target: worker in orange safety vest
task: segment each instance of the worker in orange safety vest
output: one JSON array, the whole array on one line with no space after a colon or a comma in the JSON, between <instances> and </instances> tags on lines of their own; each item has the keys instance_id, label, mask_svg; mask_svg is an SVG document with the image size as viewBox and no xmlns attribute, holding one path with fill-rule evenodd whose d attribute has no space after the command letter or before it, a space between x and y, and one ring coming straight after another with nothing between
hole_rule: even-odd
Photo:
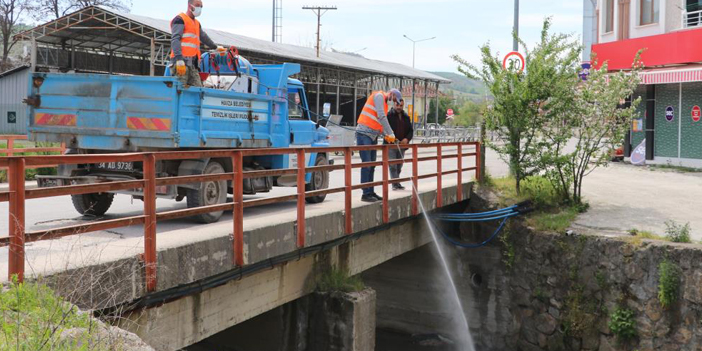
<instances>
[{"instance_id":1,"label":"worker in orange safety vest","mask_svg":"<svg viewBox=\"0 0 702 351\"><path fill-rule=\"evenodd\" d=\"M377 145L379 136L383 136L386 141L390 143L395 143L395 136L387 118L390 103L393 107L399 104L402 99L402 94L398 89L393 89L388 92L377 91L371 94L362 110L357 123L356 131L357 145ZM382 201L382 198L376 194L373 187L363 188L363 195L361 200L365 202L373 202ZM373 183L375 167L365 167L361 169L361 183ZM375 162L377 158L377 150L370 151L360 151L362 162Z\"/></svg>"},{"instance_id":2,"label":"worker in orange safety vest","mask_svg":"<svg viewBox=\"0 0 702 351\"><path fill-rule=\"evenodd\" d=\"M172 37L171 44L172 50L170 56L170 72L175 74L182 83L187 86L191 86L202 87L202 81L199 74L199 61L202 54L200 48L202 43L211 48L216 48L217 51L223 54L226 50L224 47L216 45L212 39L203 31L200 23L196 18L200 16L203 8L203 4L202 0L188 0L188 9L186 13L182 13L175 17L171 22L171 29Z\"/></svg>"}]
</instances>

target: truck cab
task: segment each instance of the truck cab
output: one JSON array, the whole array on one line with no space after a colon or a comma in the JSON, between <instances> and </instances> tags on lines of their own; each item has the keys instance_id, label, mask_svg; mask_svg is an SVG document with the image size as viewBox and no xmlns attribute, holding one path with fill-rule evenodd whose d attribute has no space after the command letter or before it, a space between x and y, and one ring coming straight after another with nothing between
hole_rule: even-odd
<instances>
[{"instance_id":1,"label":"truck cab","mask_svg":"<svg viewBox=\"0 0 702 351\"><path fill-rule=\"evenodd\" d=\"M162 77L37 73L32 75L28 101L30 107L29 138L35 141L66 143L70 153L85 154L250 148L327 147L329 131L312 120L303 83L290 77L300 72L299 64L253 65L241 56L207 53L202 56L200 69L204 87L188 87L169 75ZM43 176L38 179L39 186L46 187L143 178L141 163L88 164L60 167L58 176ZM226 202L227 194L232 192L231 180L164 187L157 190L157 196L181 201L187 199L188 207L198 207ZM163 177L233 172L231 159L225 158L158 162L157 173ZM73 203L78 212L85 215L103 215L109 208L115 193L73 195ZM295 158L288 155L263 156L244 159L245 171L290 168L296 164ZM267 177L245 180L244 194L268 193L274 186L296 186L295 180L283 177ZM328 172L307 173L307 187L310 191L328 188ZM329 164L329 157L324 153L312 153L305 162L309 166ZM195 218L199 222L209 223L219 220L221 212L202 215ZM123 193L139 198L144 195L138 190ZM310 198L308 202L316 203L325 200L323 196Z\"/></svg>"}]
</instances>

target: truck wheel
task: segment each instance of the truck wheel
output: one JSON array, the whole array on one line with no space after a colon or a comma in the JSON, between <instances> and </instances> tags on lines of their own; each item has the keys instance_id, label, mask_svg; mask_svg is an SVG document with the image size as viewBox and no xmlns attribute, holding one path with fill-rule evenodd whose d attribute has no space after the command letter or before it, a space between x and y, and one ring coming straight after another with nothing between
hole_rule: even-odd
<instances>
[{"instance_id":1,"label":"truck wheel","mask_svg":"<svg viewBox=\"0 0 702 351\"><path fill-rule=\"evenodd\" d=\"M187 189L187 208L194 208L225 203L227 200L227 181L212 181L200 183L198 190ZM207 224L217 222L223 214L223 210L199 215L192 217L198 222ZM212 161L204 169L203 174L207 175L211 174L226 173L223 167L220 163Z\"/></svg>"},{"instance_id":2,"label":"truck wheel","mask_svg":"<svg viewBox=\"0 0 702 351\"><path fill-rule=\"evenodd\" d=\"M75 208L81 215L96 216L103 216L110 208L114 198L114 194L110 193L94 193L92 194L72 195L72 201Z\"/></svg>"},{"instance_id":3,"label":"truck wheel","mask_svg":"<svg viewBox=\"0 0 702 351\"><path fill-rule=\"evenodd\" d=\"M311 182L305 186L305 191L312 191L326 189L329 187L329 174L328 170L323 172L313 172ZM315 204L320 203L324 201L327 195L322 195L320 196L306 197L306 202L311 204ZM317 155L316 159L315 166L324 166L329 165L327 158L323 155Z\"/></svg>"}]
</instances>

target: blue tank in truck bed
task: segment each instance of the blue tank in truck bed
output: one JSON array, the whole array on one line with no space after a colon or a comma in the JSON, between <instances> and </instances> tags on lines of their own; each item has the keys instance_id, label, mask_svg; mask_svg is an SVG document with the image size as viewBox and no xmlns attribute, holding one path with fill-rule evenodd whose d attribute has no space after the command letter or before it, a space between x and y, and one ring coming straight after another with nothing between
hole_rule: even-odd
<instances>
[{"instance_id":1,"label":"blue tank in truck bed","mask_svg":"<svg viewBox=\"0 0 702 351\"><path fill-rule=\"evenodd\" d=\"M303 84L289 77L300 72L299 64L286 63L279 65L249 65L244 67L244 74L237 78L243 91L208 88L186 87L173 77L118 76L114 75L34 73L30 86L30 97L27 101L30 106L29 136L34 141L65 142L69 148L114 151L138 151L179 149L288 147L292 145L324 145L328 134L327 130L310 120Z\"/></svg>"}]
</instances>

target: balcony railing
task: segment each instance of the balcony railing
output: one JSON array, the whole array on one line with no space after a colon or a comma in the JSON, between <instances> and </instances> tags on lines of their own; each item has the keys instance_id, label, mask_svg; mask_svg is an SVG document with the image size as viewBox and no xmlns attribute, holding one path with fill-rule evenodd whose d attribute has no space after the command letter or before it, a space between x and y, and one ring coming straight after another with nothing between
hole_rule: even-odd
<instances>
[{"instance_id":1,"label":"balcony railing","mask_svg":"<svg viewBox=\"0 0 702 351\"><path fill-rule=\"evenodd\" d=\"M702 10L697 10L699 11L683 12L683 28L691 28L698 27L702 26Z\"/></svg>"}]
</instances>

